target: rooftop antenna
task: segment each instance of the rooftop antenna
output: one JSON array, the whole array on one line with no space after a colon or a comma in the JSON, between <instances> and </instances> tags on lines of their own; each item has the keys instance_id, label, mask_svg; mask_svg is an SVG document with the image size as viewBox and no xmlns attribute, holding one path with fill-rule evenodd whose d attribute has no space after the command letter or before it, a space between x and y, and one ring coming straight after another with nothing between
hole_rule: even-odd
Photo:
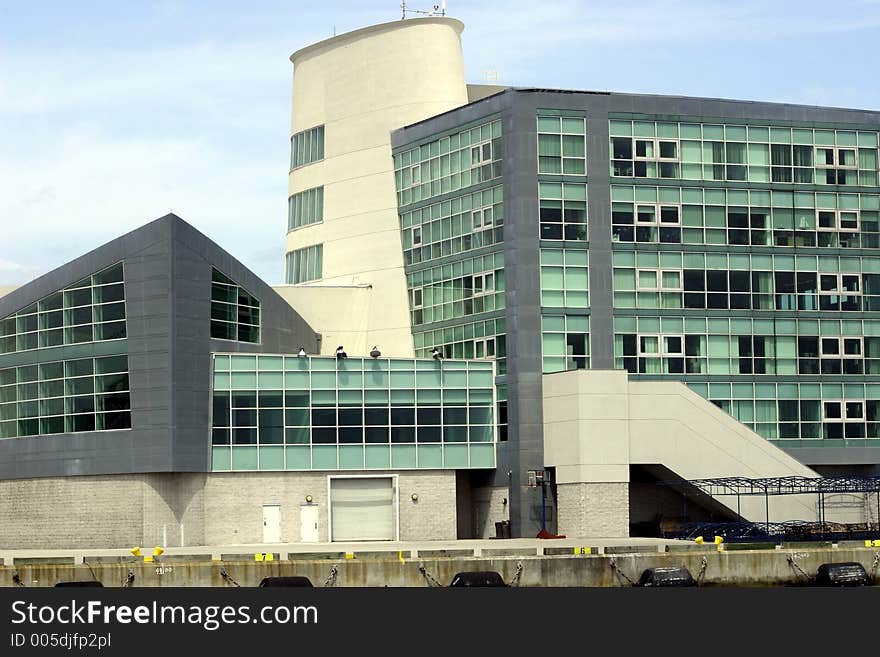
<instances>
[{"instance_id":1,"label":"rooftop antenna","mask_svg":"<svg viewBox=\"0 0 880 657\"><path fill-rule=\"evenodd\" d=\"M446 16L446 0L441 0L440 4L434 4L432 9L427 11L423 10L407 9L405 0L403 0L400 5L402 12L401 20L407 19L406 18L407 11L412 14L418 14L430 16Z\"/></svg>"}]
</instances>

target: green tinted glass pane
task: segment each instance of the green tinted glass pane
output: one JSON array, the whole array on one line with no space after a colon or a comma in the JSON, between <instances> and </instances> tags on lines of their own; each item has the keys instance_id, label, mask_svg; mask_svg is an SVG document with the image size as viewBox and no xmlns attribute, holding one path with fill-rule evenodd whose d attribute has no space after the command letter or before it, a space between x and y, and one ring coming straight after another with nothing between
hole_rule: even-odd
<instances>
[{"instance_id":1,"label":"green tinted glass pane","mask_svg":"<svg viewBox=\"0 0 880 657\"><path fill-rule=\"evenodd\" d=\"M289 446L285 448L286 454L286 470L307 470L311 468L310 446Z\"/></svg>"},{"instance_id":2,"label":"green tinted glass pane","mask_svg":"<svg viewBox=\"0 0 880 657\"><path fill-rule=\"evenodd\" d=\"M387 469L391 467L390 452L390 447L383 445L365 445L365 469Z\"/></svg>"},{"instance_id":3,"label":"green tinted glass pane","mask_svg":"<svg viewBox=\"0 0 880 657\"><path fill-rule=\"evenodd\" d=\"M260 447L258 456L259 458L259 470L280 470L284 469L284 447L278 446L272 446L268 447Z\"/></svg>"},{"instance_id":4,"label":"green tinted glass pane","mask_svg":"<svg viewBox=\"0 0 880 657\"><path fill-rule=\"evenodd\" d=\"M418 467L421 469L439 469L443 467L443 462L442 447L439 445L417 445L417 451Z\"/></svg>"},{"instance_id":5,"label":"green tinted glass pane","mask_svg":"<svg viewBox=\"0 0 880 657\"><path fill-rule=\"evenodd\" d=\"M231 470L256 470L258 457L257 447L253 446L232 446Z\"/></svg>"},{"instance_id":6,"label":"green tinted glass pane","mask_svg":"<svg viewBox=\"0 0 880 657\"><path fill-rule=\"evenodd\" d=\"M470 468L495 468L495 446L492 444L473 444L469 446L470 454Z\"/></svg>"},{"instance_id":7,"label":"green tinted glass pane","mask_svg":"<svg viewBox=\"0 0 880 657\"><path fill-rule=\"evenodd\" d=\"M337 469L337 447L334 445L316 445L312 447L312 469L319 470L332 470Z\"/></svg>"},{"instance_id":8,"label":"green tinted glass pane","mask_svg":"<svg viewBox=\"0 0 880 657\"><path fill-rule=\"evenodd\" d=\"M230 448L226 447L212 447L212 471L226 471L230 470Z\"/></svg>"},{"instance_id":9,"label":"green tinted glass pane","mask_svg":"<svg viewBox=\"0 0 880 657\"><path fill-rule=\"evenodd\" d=\"M415 445L393 445L391 448L391 468L417 468L417 453Z\"/></svg>"},{"instance_id":10,"label":"green tinted glass pane","mask_svg":"<svg viewBox=\"0 0 880 657\"><path fill-rule=\"evenodd\" d=\"M341 445L339 448L339 469L364 469L364 447L360 445Z\"/></svg>"},{"instance_id":11,"label":"green tinted glass pane","mask_svg":"<svg viewBox=\"0 0 880 657\"><path fill-rule=\"evenodd\" d=\"M464 444L460 445L443 445L444 459L444 468L468 468L468 445Z\"/></svg>"}]
</instances>

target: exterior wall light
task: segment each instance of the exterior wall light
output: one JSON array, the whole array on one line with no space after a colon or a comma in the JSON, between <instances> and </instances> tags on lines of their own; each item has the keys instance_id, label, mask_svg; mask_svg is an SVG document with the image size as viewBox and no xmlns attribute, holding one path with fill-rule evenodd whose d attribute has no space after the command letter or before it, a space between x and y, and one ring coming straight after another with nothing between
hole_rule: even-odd
<instances>
[{"instance_id":1,"label":"exterior wall light","mask_svg":"<svg viewBox=\"0 0 880 657\"><path fill-rule=\"evenodd\" d=\"M411 496L411 498L413 502L417 502L418 500L418 495L417 493L413 493Z\"/></svg>"},{"instance_id":2,"label":"exterior wall light","mask_svg":"<svg viewBox=\"0 0 880 657\"><path fill-rule=\"evenodd\" d=\"M312 503L313 499L314 498L310 495L306 495L305 497L305 501L308 503Z\"/></svg>"}]
</instances>

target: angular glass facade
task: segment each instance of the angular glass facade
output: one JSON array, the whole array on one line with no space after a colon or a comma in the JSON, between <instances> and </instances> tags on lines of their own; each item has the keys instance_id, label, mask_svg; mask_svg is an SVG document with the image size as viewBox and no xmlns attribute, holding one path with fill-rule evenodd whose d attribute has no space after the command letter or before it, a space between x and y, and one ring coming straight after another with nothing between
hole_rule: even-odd
<instances>
[{"instance_id":1,"label":"angular glass facade","mask_svg":"<svg viewBox=\"0 0 880 657\"><path fill-rule=\"evenodd\" d=\"M472 361L401 359L375 359L224 354L215 354L212 425L212 470L344 470L493 468L495 464L494 368L492 361Z\"/></svg>"},{"instance_id":2,"label":"angular glass facade","mask_svg":"<svg viewBox=\"0 0 880 657\"><path fill-rule=\"evenodd\" d=\"M260 343L260 301L214 267L212 271L211 306L211 338L233 340L252 343Z\"/></svg>"},{"instance_id":3,"label":"angular glass facade","mask_svg":"<svg viewBox=\"0 0 880 657\"><path fill-rule=\"evenodd\" d=\"M126 335L125 289L122 263L118 263L45 297L10 316L0 320L0 355L57 346L124 339Z\"/></svg>"},{"instance_id":4,"label":"angular glass facade","mask_svg":"<svg viewBox=\"0 0 880 657\"><path fill-rule=\"evenodd\" d=\"M435 347L447 358L488 359L496 361L498 375L506 372L504 240L504 207L501 177L503 150L500 118L487 117L394 150L395 180L415 353L419 357L430 357ZM501 440L506 439L506 407L505 388L498 389L498 417L502 419Z\"/></svg>"},{"instance_id":5,"label":"angular glass facade","mask_svg":"<svg viewBox=\"0 0 880 657\"><path fill-rule=\"evenodd\" d=\"M30 365L0 369L0 438L126 429L131 428L128 358L124 355L103 357L53 361Z\"/></svg>"},{"instance_id":6,"label":"angular glass facade","mask_svg":"<svg viewBox=\"0 0 880 657\"><path fill-rule=\"evenodd\" d=\"M416 356L430 356L435 346L447 358L497 358L499 374L505 371L505 287L503 245L504 208L502 187L499 183L502 157L501 121L487 118L468 126L460 126L450 133L433 136L426 141L395 150L394 160L402 243Z\"/></svg>"}]
</instances>

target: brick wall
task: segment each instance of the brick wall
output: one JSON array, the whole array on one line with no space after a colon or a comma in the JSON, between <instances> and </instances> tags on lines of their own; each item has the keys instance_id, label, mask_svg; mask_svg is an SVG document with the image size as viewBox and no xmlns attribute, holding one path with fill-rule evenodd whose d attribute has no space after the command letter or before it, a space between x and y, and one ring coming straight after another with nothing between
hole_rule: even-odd
<instances>
[{"instance_id":1,"label":"brick wall","mask_svg":"<svg viewBox=\"0 0 880 657\"><path fill-rule=\"evenodd\" d=\"M300 542L300 509L309 494L319 510L319 541L328 541L328 473L253 473L190 473L64 477L0 481L0 549L113 548L140 546L220 545L260 543L263 539L262 505L281 505L281 542ZM454 471L403 472L398 475L400 540L448 540L456 538L456 480ZM413 492L419 496L417 502L411 499Z\"/></svg>"},{"instance_id":2,"label":"brick wall","mask_svg":"<svg viewBox=\"0 0 880 657\"><path fill-rule=\"evenodd\" d=\"M558 505L558 533L571 537L593 537L597 538L629 536L629 504L627 483L573 483L557 485Z\"/></svg>"}]
</instances>

